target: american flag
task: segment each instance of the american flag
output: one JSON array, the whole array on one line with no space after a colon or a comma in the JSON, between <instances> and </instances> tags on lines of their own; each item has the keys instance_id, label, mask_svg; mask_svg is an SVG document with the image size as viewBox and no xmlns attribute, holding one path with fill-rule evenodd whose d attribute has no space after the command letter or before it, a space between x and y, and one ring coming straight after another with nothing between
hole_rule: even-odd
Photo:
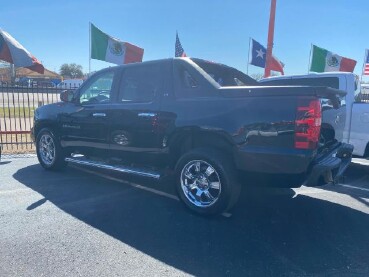
<instances>
[{"instance_id":1,"label":"american flag","mask_svg":"<svg viewBox=\"0 0 369 277\"><path fill-rule=\"evenodd\" d=\"M186 53L185 53L183 48L180 42L178 35L178 33L176 33L176 37L175 50L175 57L186 57Z\"/></svg>"},{"instance_id":2,"label":"american flag","mask_svg":"<svg viewBox=\"0 0 369 277\"><path fill-rule=\"evenodd\" d=\"M367 49L366 52L365 62L363 75L369 75L369 54L368 56L369 51Z\"/></svg>"}]
</instances>

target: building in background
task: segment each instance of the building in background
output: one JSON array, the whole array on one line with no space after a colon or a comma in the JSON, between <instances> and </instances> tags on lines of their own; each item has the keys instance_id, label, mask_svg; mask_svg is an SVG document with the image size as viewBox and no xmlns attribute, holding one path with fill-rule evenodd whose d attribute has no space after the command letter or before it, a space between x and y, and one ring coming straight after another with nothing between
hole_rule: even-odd
<instances>
[{"instance_id":1,"label":"building in background","mask_svg":"<svg viewBox=\"0 0 369 277\"><path fill-rule=\"evenodd\" d=\"M45 68L43 74L38 73L27 68L15 68L15 84L22 86L37 86L54 87L62 81L62 76L56 73ZM8 66L2 65L4 66L0 66L0 84L11 84L11 68Z\"/></svg>"}]
</instances>

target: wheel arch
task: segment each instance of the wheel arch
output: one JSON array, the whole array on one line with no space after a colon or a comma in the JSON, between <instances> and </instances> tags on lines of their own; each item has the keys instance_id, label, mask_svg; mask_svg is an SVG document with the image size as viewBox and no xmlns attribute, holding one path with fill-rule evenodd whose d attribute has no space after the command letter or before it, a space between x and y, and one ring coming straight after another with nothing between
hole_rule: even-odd
<instances>
[{"instance_id":1,"label":"wheel arch","mask_svg":"<svg viewBox=\"0 0 369 277\"><path fill-rule=\"evenodd\" d=\"M34 135L35 139L37 138L38 134L41 130L46 128L51 130L55 136L57 136L59 139L59 132L56 130L58 129L55 123L56 122L54 122L50 120L44 120L37 122L34 127Z\"/></svg>"},{"instance_id":2,"label":"wheel arch","mask_svg":"<svg viewBox=\"0 0 369 277\"><path fill-rule=\"evenodd\" d=\"M233 158L233 151L235 146L236 146L231 137L226 133L222 131L205 130L196 128L188 128L177 131L168 142L170 156L173 163L171 164L175 164L182 155L187 152L193 149L198 148L211 148L219 150Z\"/></svg>"}]
</instances>

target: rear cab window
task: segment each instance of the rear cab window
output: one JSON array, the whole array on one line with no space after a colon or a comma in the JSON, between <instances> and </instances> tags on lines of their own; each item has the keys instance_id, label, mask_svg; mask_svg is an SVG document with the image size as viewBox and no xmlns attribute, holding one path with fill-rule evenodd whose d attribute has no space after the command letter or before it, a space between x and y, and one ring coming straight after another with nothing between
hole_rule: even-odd
<instances>
[{"instance_id":1,"label":"rear cab window","mask_svg":"<svg viewBox=\"0 0 369 277\"><path fill-rule=\"evenodd\" d=\"M258 82L252 78L238 70L234 68L221 64L209 61L198 59L190 59L194 62L202 69L215 81L222 87L239 86L253 86L258 85Z\"/></svg>"},{"instance_id":2,"label":"rear cab window","mask_svg":"<svg viewBox=\"0 0 369 277\"><path fill-rule=\"evenodd\" d=\"M198 79L198 74L196 74L195 69L185 63L178 61L173 64L173 69L175 89L174 92L175 92L174 96L177 98L183 98L202 97L209 96L207 89L204 89L204 85L202 81Z\"/></svg>"},{"instance_id":3,"label":"rear cab window","mask_svg":"<svg viewBox=\"0 0 369 277\"><path fill-rule=\"evenodd\" d=\"M178 98L207 97L216 96L216 90L214 90L214 86L222 87L241 86L254 86L259 85L257 81L245 74L231 67L199 59L191 58L190 60L195 63L198 67L191 66L186 62L180 60L176 60L173 65L175 89L175 97Z\"/></svg>"}]
</instances>

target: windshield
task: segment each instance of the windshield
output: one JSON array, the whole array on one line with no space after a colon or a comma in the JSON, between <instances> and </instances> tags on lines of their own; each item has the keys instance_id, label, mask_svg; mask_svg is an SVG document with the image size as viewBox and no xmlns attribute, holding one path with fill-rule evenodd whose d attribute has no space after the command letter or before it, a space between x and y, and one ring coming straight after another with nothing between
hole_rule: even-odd
<instances>
[{"instance_id":1,"label":"windshield","mask_svg":"<svg viewBox=\"0 0 369 277\"><path fill-rule=\"evenodd\" d=\"M222 87L237 86L252 86L259 85L257 81L247 75L236 69L228 66L217 63L212 62L199 59L190 59L194 62L200 67L214 80Z\"/></svg>"}]
</instances>

